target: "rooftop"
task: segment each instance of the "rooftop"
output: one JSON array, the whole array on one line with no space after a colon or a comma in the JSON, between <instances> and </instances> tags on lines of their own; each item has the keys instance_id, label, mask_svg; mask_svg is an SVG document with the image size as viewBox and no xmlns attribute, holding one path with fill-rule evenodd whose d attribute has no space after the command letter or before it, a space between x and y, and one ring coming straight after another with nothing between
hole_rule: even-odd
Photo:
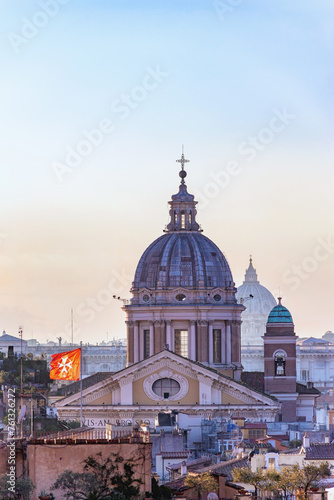
<instances>
[{"instance_id":1,"label":"rooftop","mask_svg":"<svg viewBox=\"0 0 334 500\"><path fill-rule=\"evenodd\" d=\"M334 443L311 443L309 447L307 448L306 449L306 453L305 460L334 460Z\"/></svg>"},{"instance_id":2,"label":"rooftop","mask_svg":"<svg viewBox=\"0 0 334 500\"><path fill-rule=\"evenodd\" d=\"M281 303L281 299L279 296L278 301L279 299L279 304L274 307L270 313L268 317L268 323L289 323L293 324L292 316L291 315L287 308L282 305Z\"/></svg>"}]
</instances>

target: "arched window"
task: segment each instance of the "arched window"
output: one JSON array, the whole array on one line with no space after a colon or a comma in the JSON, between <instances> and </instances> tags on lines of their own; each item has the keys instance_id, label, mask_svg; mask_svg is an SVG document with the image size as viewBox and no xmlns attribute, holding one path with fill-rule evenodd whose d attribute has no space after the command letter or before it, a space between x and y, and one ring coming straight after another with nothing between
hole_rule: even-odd
<instances>
[{"instance_id":1,"label":"arched window","mask_svg":"<svg viewBox=\"0 0 334 500\"><path fill-rule=\"evenodd\" d=\"M187 358L188 356L188 330L184 330L178 329L174 331L175 339L175 347L174 351L175 353Z\"/></svg>"},{"instance_id":2,"label":"arched window","mask_svg":"<svg viewBox=\"0 0 334 500\"><path fill-rule=\"evenodd\" d=\"M185 229L185 213L183 209L181 212L181 229Z\"/></svg>"},{"instance_id":3,"label":"arched window","mask_svg":"<svg viewBox=\"0 0 334 500\"><path fill-rule=\"evenodd\" d=\"M275 362L275 376L285 376L286 353L284 351L280 350L281 351L276 351L275 356L274 354Z\"/></svg>"}]
</instances>

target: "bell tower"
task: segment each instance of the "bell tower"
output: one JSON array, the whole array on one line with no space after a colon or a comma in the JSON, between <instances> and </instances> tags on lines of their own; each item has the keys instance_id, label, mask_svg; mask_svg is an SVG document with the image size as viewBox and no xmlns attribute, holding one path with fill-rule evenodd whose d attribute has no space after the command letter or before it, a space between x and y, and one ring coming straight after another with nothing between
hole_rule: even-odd
<instances>
[{"instance_id":1,"label":"bell tower","mask_svg":"<svg viewBox=\"0 0 334 500\"><path fill-rule=\"evenodd\" d=\"M279 416L280 420L284 422L296 422L296 401L298 395L296 389L296 341L298 337L295 335L292 317L289 311L281 303L282 298L278 298L279 304L272 309L269 315L264 338L264 380L265 392L272 394L282 403L281 412Z\"/></svg>"}]
</instances>

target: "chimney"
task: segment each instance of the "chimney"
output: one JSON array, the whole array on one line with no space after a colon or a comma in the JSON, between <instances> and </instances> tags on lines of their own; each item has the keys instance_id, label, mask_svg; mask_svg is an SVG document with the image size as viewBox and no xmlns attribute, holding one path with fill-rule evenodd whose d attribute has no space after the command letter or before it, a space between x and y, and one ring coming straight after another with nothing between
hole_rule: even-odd
<instances>
[{"instance_id":1,"label":"chimney","mask_svg":"<svg viewBox=\"0 0 334 500\"><path fill-rule=\"evenodd\" d=\"M305 432L304 436L303 437L303 445L304 449L308 448L310 445L310 440L307 433Z\"/></svg>"},{"instance_id":2,"label":"chimney","mask_svg":"<svg viewBox=\"0 0 334 500\"><path fill-rule=\"evenodd\" d=\"M314 386L313 382L309 381L307 381L307 387L308 389L312 389Z\"/></svg>"},{"instance_id":3,"label":"chimney","mask_svg":"<svg viewBox=\"0 0 334 500\"><path fill-rule=\"evenodd\" d=\"M325 438L325 443L330 443L330 439L328 435L326 435Z\"/></svg>"},{"instance_id":4,"label":"chimney","mask_svg":"<svg viewBox=\"0 0 334 500\"><path fill-rule=\"evenodd\" d=\"M187 475L187 468L186 461L182 461L181 468L181 476L186 475Z\"/></svg>"}]
</instances>

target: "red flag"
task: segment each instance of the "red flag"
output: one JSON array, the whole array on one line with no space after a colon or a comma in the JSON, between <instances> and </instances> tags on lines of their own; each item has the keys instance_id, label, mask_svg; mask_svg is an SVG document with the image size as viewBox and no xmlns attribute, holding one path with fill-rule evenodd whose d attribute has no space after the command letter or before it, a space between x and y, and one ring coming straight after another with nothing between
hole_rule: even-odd
<instances>
[{"instance_id":1,"label":"red flag","mask_svg":"<svg viewBox=\"0 0 334 500\"><path fill-rule=\"evenodd\" d=\"M71 351L52 355L51 367L50 374L50 379L59 380L79 380L80 378L81 349L79 347L78 349Z\"/></svg>"}]
</instances>

